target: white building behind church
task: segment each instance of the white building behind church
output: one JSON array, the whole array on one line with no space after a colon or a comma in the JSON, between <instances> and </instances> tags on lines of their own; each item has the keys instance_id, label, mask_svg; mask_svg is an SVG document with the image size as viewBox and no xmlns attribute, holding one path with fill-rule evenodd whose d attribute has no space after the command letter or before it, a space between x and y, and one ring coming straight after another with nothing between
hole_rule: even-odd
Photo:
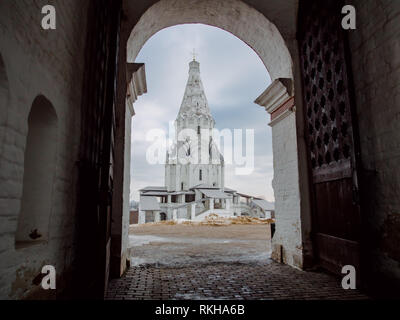
<instances>
[{"instance_id":1,"label":"white building behind church","mask_svg":"<svg viewBox=\"0 0 400 320\"><path fill-rule=\"evenodd\" d=\"M164 220L203 220L208 214L215 214L228 217L245 215L263 218L270 218L274 210L273 204L261 199L246 195L225 187L224 159L217 146L212 139L212 133L215 123L211 113L200 76L200 64L195 59L189 63L189 75L182 103L177 117L175 121L175 137L173 145L167 153L165 169L165 186L146 187L140 190L139 215L139 223L156 222Z\"/></svg>"}]
</instances>

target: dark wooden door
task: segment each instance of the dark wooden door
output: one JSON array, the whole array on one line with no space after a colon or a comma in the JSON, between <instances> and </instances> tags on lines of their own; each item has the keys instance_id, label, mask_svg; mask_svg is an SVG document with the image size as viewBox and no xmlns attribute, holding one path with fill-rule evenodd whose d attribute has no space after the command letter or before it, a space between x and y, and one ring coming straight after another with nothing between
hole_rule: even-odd
<instances>
[{"instance_id":1,"label":"dark wooden door","mask_svg":"<svg viewBox=\"0 0 400 320\"><path fill-rule=\"evenodd\" d=\"M299 9L299 32L298 37L301 63L305 117L305 134L308 147L308 154L312 185L313 221L313 235L315 254L319 264L330 271L339 274L343 265L352 265L359 269L360 261L360 210L358 196L357 168L358 160L357 130L355 120L350 62L346 34L341 25L341 9L343 4L338 0L322 1L302 0Z\"/></svg>"},{"instance_id":2,"label":"dark wooden door","mask_svg":"<svg viewBox=\"0 0 400 320\"><path fill-rule=\"evenodd\" d=\"M110 252L113 179L115 116L116 82L119 33L121 9L121 0L92 0L89 8L88 27L88 34L86 48L85 81L83 93L82 116L82 134L79 166L78 215L78 237L77 241L78 253L78 283L83 287L79 293L83 298L103 298L108 282Z\"/></svg>"}]
</instances>

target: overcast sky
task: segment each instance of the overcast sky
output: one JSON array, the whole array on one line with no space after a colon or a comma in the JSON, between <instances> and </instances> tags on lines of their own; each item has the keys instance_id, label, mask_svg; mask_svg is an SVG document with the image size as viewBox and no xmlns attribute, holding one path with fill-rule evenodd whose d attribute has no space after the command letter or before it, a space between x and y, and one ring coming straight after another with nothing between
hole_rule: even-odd
<instances>
[{"instance_id":1,"label":"overcast sky","mask_svg":"<svg viewBox=\"0 0 400 320\"><path fill-rule=\"evenodd\" d=\"M273 176L271 128L267 125L270 117L263 108L252 102L270 85L270 77L261 60L253 50L233 35L218 28L197 24L176 26L162 30L148 40L137 57L136 62L144 62L146 66L146 74L148 93L140 97L134 106L136 114L133 118L132 129L131 197L135 201L139 200L138 190L146 186L164 186L164 165L149 165L146 160L146 150L153 143L146 141L146 133L152 129L159 128L168 132L169 121L175 120L181 104L188 76L188 65L192 58L191 52L195 49L200 66L202 80L210 108L218 129L255 129L255 168L252 174L243 176L235 176L234 165L225 165L225 186L255 196L261 196L270 201L274 201L271 183Z\"/></svg>"}]
</instances>

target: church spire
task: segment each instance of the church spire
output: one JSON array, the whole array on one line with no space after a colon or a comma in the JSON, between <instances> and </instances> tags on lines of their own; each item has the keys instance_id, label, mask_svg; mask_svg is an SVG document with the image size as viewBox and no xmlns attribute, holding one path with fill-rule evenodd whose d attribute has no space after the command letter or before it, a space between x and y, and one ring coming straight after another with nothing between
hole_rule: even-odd
<instances>
[{"instance_id":1,"label":"church spire","mask_svg":"<svg viewBox=\"0 0 400 320\"><path fill-rule=\"evenodd\" d=\"M195 116L201 116L212 117L209 108L208 103L200 76L200 63L195 60L195 53L194 58L189 64L189 76L186 87L182 103L178 114L178 118L183 118Z\"/></svg>"},{"instance_id":2,"label":"church spire","mask_svg":"<svg viewBox=\"0 0 400 320\"><path fill-rule=\"evenodd\" d=\"M192 53L193 55L193 61L196 61L196 52L194 48Z\"/></svg>"}]
</instances>

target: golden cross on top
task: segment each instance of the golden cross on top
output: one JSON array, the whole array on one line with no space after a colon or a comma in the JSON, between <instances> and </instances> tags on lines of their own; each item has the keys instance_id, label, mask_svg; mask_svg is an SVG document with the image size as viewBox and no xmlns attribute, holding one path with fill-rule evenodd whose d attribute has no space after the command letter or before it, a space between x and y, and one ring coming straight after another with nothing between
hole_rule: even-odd
<instances>
[{"instance_id":1,"label":"golden cross on top","mask_svg":"<svg viewBox=\"0 0 400 320\"><path fill-rule=\"evenodd\" d=\"M194 48L192 53L191 53L193 56L193 61L196 61L196 52Z\"/></svg>"}]
</instances>

